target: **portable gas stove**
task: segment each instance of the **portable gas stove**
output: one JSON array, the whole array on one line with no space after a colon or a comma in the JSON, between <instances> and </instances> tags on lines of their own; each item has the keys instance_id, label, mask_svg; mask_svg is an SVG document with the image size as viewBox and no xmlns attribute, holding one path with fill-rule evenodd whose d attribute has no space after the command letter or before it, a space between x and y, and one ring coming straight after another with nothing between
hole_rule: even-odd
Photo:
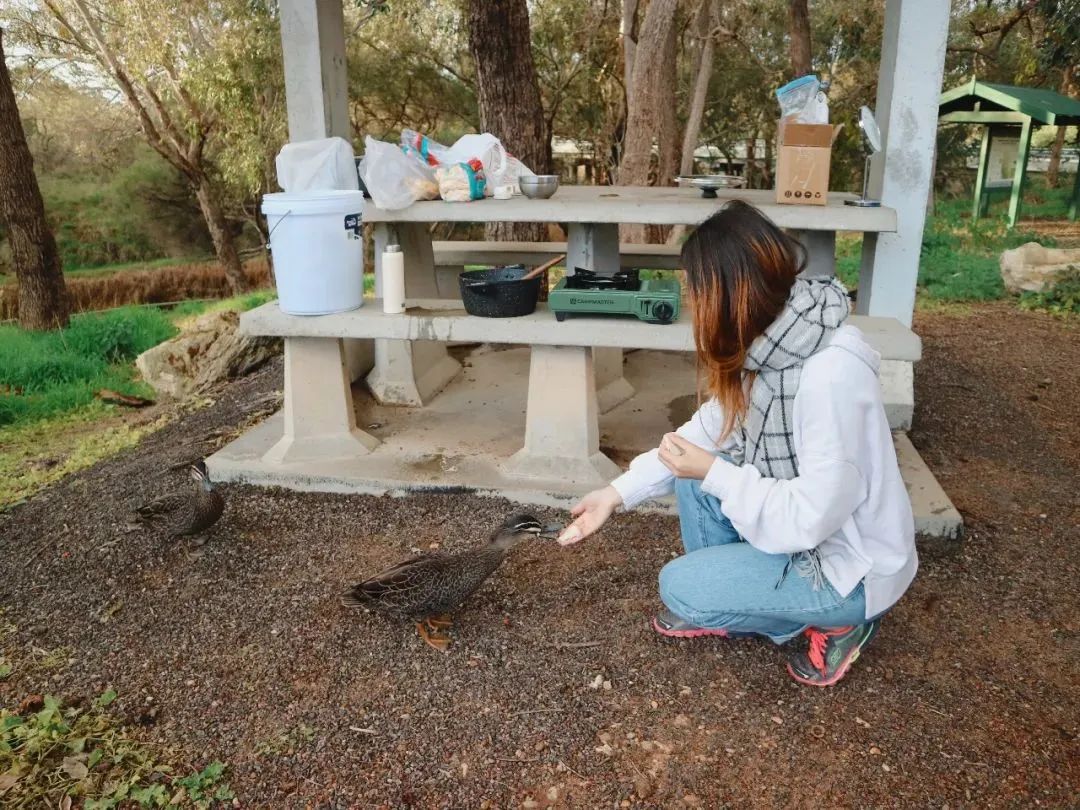
<instances>
[{"instance_id":1,"label":"portable gas stove","mask_svg":"<svg viewBox=\"0 0 1080 810\"><path fill-rule=\"evenodd\" d=\"M588 270L577 268L574 274L561 279L549 294L548 304L559 322L571 314L592 315L598 314L631 315L650 323L669 324L678 318L680 307L680 283L676 280L640 280L638 270L621 270L612 276L600 275Z\"/></svg>"}]
</instances>

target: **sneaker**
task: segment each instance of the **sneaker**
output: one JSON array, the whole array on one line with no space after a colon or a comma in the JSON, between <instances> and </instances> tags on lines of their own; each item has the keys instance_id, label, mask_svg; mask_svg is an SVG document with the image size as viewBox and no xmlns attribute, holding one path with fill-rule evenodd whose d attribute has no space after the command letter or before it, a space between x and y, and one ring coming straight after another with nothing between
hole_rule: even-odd
<instances>
[{"instance_id":1,"label":"sneaker","mask_svg":"<svg viewBox=\"0 0 1080 810\"><path fill-rule=\"evenodd\" d=\"M804 633L809 640L807 649L798 651L790 656L787 663L787 669L792 678L801 684L816 686L831 686L841 680L859 656L863 647L875 636L881 622L876 620L865 624L831 629L808 628Z\"/></svg>"},{"instance_id":2,"label":"sneaker","mask_svg":"<svg viewBox=\"0 0 1080 810\"><path fill-rule=\"evenodd\" d=\"M714 636L728 638L739 638L752 636L754 633L734 632L719 628L703 628L690 623L669 610L665 609L652 618L652 626L655 631L664 636L676 638L696 638L708 636Z\"/></svg>"}]
</instances>

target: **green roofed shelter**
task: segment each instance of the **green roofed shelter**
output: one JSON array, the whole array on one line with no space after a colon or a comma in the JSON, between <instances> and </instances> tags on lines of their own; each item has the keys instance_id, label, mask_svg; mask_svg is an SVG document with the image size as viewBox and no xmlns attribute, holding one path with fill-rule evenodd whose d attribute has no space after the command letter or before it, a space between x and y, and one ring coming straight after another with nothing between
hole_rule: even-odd
<instances>
[{"instance_id":1,"label":"green roofed shelter","mask_svg":"<svg viewBox=\"0 0 1080 810\"><path fill-rule=\"evenodd\" d=\"M973 208L973 219L986 213L989 192L997 188L1010 189L1009 227L1014 227L1019 217L1033 127L1080 125L1080 101L1048 89L1019 87L973 80L941 94L939 104L939 119L941 123L979 124L983 130ZM1080 170L1075 178L1068 218L1075 220L1080 206ZM1010 180L1003 178L1002 161L1011 157L1013 142L1016 146L1015 163ZM995 140L1001 148L995 149Z\"/></svg>"}]
</instances>

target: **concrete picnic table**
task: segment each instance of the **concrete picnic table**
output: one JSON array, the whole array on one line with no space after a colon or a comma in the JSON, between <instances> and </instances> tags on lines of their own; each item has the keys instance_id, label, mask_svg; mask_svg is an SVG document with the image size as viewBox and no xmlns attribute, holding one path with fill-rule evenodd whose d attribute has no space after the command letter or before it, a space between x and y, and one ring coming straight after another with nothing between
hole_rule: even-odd
<instances>
[{"instance_id":1,"label":"concrete picnic table","mask_svg":"<svg viewBox=\"0 0 1080 810\"><path fill-rule=\"evenodd\" d=\"M543 304L527 318L489 319L466 315L459 301L439 297L430 223L494 221L560 223L568 233L566 266L612 275L620 264L619 224L697 225L729 199L742 198L756 205L777 224L796 232L809 253L808 275L833 274L836 231L889 232L897 227L893 209L846 207L838 194L825 206L776 205L773 192L734 190L707 200L695 189L564 186L549 200L486 200L469 203L421 202L396 212L365 207L364 220L375 225L376 297L382 292L380 253L389 242L402 245L409 309L404 315L384 315L377 300L348 313L314 317L285 316L274 301L242 316L241 329L249 334L285 337L285 396L283 429L279 440L258 461L264 465L292 465L378 455L379 439L356 426L344 339L375 339L374 366L366 381L379 403L425 407L459 371L461 365L445 350L448 342L529 344L531 351L525 434L519 451L496 462L501 477L519 484L577 490L609 480L620 469L599 450L598 414L635 393L623 376L623 349L693 350L692 330L687 312L671 325L647 324L632 318L576 317L559 324ZM911 362L919 358L920 340L895 318L858 318L858 323L886 358ZM372 458L372 478L391 474L388 467Z\"/></svg>"}]
</instances>

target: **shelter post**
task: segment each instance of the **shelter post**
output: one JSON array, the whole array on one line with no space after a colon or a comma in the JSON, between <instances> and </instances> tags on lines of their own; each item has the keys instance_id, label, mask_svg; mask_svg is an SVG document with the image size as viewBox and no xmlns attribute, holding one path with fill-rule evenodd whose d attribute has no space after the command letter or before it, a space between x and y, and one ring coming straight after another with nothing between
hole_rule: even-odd
<instances>
[{"instance_id":1,"label":"shelter post","mask_svg":"<svg viewBox=\"0 0 1080 810\"><path fill-rule=\"evenodd\" d=\"M884 150L873 159L869 193L897 211L898 232L865 235L856 308L860 314L895 317L909 327L912 321L923 231L930 185L950 9L949 4L934 0L887 0L878 90L875 114L883 132Z\"/></svg>"},{"instance_id":2,"label":"shelter post","mask_svg":"<svg viewBox=\"0 0 1080 810\"><path fill-rule=\"evenodd\" d=\"M1030 149L1032 126L1032 117L1026 117L1021 127L1017 159L1013 174L1008 217L1008 228L1014 228L1019 217Z\"/></svg>"},{"instance_id":3,"label":"shelter post","mask_svg":"<svg viewBox=\"0 0 1080 810\"><path fill-rule=\"evenodd\" d=\"M976 180L972 213L972 221L976 220L985 213L984 206L985 185L987 180L988 166L991 148L992 134L993 127L987 123L983 128L978 169Z\"/></svg>"},{"instance_id":4,"label":"shelter post","mask_svg":"<svg viewBox=\"0 0 1080 810\"><path fill-rule=\"evenodd\" d=\"M343 3L339 0L281 0L280 18L289 138L293 142L335 137L351 140L352 134L348 111L348 84ZM344 339L343 346L349 377L354 380L367 373L374 366L374 345L372 341Z\"/></svg>"},{"instance_id":5,"label":"shelter post","mask_svg":"<svg viewBox=\"0 0 1080 810\"><path fill-rule=\"evenodd\" d=\"M1068 216L1071 221L1076 221L1078 217L1078 209L1080 209L1080 165L1078 165L1077 170L1074 176L1073 190L1069 209Z\"/></svg>"}]
</instances>

